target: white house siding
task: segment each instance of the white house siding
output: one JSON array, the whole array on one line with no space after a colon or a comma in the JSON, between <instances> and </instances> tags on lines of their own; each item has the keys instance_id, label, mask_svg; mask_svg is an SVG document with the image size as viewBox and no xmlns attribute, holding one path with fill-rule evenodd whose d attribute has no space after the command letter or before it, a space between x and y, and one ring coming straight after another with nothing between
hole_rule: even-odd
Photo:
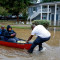
<instances>
[{"instance_id":1,"label":"white house siding","mask_svg":"<svg viewBox=\"0 0 60 60\"><path fill-rule=\"evenodd\" d=\"M53 6L49 7L51 8L51 12L52 14L55 13L55 7Z\"/></svg>"},{"instance_id":2,"label":"white house siding","mask_svg":"<svg viewBox=\"0 0 60 60\"><path fill-rule=\"evenodd\" d=\"M57 11L58 16L58 20L60 20L60 6L58 6Z\"/></svg>"},{"instance_id":3,"label":"white house siding","mask_svg":"<svg viewBox=\"0 0 60 60\"><path fill-rule=\"evenodd\" d=\"M37 12L40 8L40 6L38 5L34 6L32 6L28 7L28 15L31 16L34 12ZM34 10L35 7L35 11Z\"/></svg>"},{"instance_id":4,"label":"white house siding","mask_svg":"<svg viewBox=\"0 0 60 60\"><path fill-rule=\"evenodd\" d=\"M57 8L56 20L56 25L59 26L60 24L60 5L58 5ZM52 18L51 16L52 20L52 26L54 21L54 17L55 9L54 11L55 7L53 6L49 7L51 8L51 12Z\"/></svg>"},{"instance_id":5,"label":"white house siding","mask_svg":"<svg viewBox=\"0 0 60 60\"><path fill-rule=\"evenodd\" d=\"M60 7L59 5L57 10L58 10L57 14L58 12L58 26L60 26Z\"/></svg>"},{"instance_id":6,"label":"white house siding","mask_svg":"<svg viewBox=\"0 0 60 60\"><path fill-rule=\"evenodd\" d=\"M49 7L51 10L51 14L49 11L49 20L51 21L51 25L54 25L54 14L56 16L56 24L57 25L59 26L60 24L60 4L57 4L57 9L56 13L57 11L56 15L55 14L55 4L53 3L51 4L50 2L49 5L50 3ZM29 15L32 16L35 12L34 10L33 12L33 8L36 7L36 12L39 10L41 9L41 4L37 4L37 5L29 7L28 11L29 9ZM43 12L42 10L42 15L43 21L44 19L47 20L47 10L48 2L47 4L43 5L44 3L42 5L42 9L46 9L46 12ZM37 16L32 19L33 20L40 20L41 18L41 14L40 12Z\"/></svg>"},{"instance_id":7,"label":"white house siding","mask_svg":"<svg viewBox=\"0 0 60 60\"><path fill-rule=\"evenodd\" d=\"M32 13L33 15L33 9L34 8L30 7L29 6L28 11L29 17Z\"/></svg>"}]
</instances>

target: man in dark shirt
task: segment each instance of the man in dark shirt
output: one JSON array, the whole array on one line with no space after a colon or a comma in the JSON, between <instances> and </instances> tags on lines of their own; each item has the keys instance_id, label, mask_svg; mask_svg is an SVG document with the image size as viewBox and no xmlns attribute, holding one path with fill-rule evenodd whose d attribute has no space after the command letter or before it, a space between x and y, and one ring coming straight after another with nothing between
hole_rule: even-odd
<instances>
[{"instance_id":1,"label":"man in dark shirt","mask_svg":"<svg viewBox=\"0 0 60 60\"><path fill-rule=\"evenodd\" d=\"M0 40L4 40L4 36L5 30L6 32L5 26L1 26L0 33Z\"/></svg>"},{"instance_id":2,"label":"man in dark shirt","mask_svg":"<svg viewBox=\"0 0 60 60\"><path fill-rule=\"evenodd\" d=\"M16 43L16 42L20 39L16 38L16 33L13 31L11 26L9 24L7 27L7 30L4 35L7 40L5 41L12 42Z\"/></svg>"}]
</instances>

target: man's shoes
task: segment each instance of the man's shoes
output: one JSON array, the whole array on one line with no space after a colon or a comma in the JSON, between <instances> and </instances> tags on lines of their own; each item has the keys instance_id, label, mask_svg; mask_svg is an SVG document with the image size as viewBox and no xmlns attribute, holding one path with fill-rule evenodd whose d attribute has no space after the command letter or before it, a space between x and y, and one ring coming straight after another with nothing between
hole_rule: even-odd
<instances>
[{"instance_id":1,"label":"man's shoes","mask_svg":"<svg viewBox=\"0 0 60 60\"><path fill-rule=\"evenodd\" d=\"M41 52L44 52L46 49L46 47L42 48L43 49L39 51Z\"/></svg>"},{"instance_id":2,"label":"man's shoes","mask_svg":"<svg viewBox=\"0 0 60 60\"><path fill-rule=\"evenodd\" d=\"M30 50L26 51L31 54L32 52Z\"/></svg>"},{"instance_id":3,"label":"man's shoes","mask_svg":"<svg viewBox=\"0 0 60 60\"><path fill-rule=\"evenodd\" d=\"M44 48L42 47L40 47L39 50L40 51Z\"/></svg>"}]
</instances>

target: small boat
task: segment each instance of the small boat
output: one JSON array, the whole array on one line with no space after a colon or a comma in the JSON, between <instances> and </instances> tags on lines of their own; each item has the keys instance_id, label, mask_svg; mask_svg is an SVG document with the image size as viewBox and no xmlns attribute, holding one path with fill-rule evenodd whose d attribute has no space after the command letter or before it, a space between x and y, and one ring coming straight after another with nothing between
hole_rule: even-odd
<instances>
[{"instance_id":1,"label":"small boat","mask_svg":"<svg viewBox=\"0 0 60 60\"><path fill-rule=\"evenodd\" d=\"M5 46L17 48L29 50L32 44L31 42L26 43L26 40L23 40L21 39L16 43L9 42L5 41L1 41L0 39L0 45L4 45Z\"/></svg>"}]
</instances>

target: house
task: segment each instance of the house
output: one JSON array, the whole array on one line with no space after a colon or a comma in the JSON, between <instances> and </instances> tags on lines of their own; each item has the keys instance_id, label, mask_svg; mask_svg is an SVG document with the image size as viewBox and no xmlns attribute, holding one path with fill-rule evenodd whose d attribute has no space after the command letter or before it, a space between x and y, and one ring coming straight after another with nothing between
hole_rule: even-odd
<instances>
[{"instance_id":1,"label":"house","mask_svg":"<svg viewBox=\"0 0 60 60\"><path fill-rule=\"evenodd\" d=\"M41 4L42 0L40 0L40 1L35 3L34 5L30 6L29 5L28 12L29 16L28 19L30 20L30 24L32 20L49 20L50 21L50 25L59 26L60 26L60 1L55 2L57 1L52 2L42 3Z\"/></svg>"}]
</instances>

